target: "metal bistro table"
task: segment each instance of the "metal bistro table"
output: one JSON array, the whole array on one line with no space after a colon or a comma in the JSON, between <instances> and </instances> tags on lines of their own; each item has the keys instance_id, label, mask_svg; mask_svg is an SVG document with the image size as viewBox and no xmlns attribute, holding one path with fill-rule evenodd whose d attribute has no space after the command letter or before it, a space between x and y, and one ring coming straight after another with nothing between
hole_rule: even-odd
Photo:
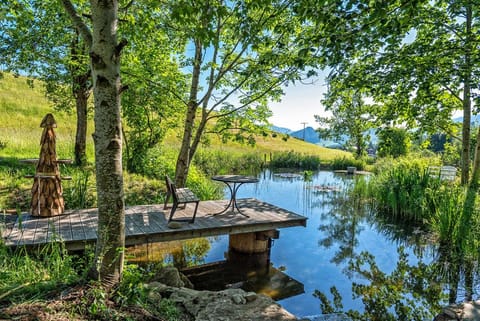
<instances>
[{"instance_id":1,"label":"metal bistro table","mask_svg":"<svg viewBox=\"0 0 480 321\"><path fill-rule=\"evenodd\" d=\"M235 212L235 208L237 209L238 213L244 216L249 217L249 216L241 212L238 206L236 196L238 190L240 186L246 183L256 183L259 181L257 178L248 176L238 175L220 175L216 176L212 176L212 180L219 181L225 183L228 187L231 193L230 201L229 202L225 209L219 212L212 215L218 215L223 213L227 211L231 207L233 213Z\"/></svg>"}]
</instances>

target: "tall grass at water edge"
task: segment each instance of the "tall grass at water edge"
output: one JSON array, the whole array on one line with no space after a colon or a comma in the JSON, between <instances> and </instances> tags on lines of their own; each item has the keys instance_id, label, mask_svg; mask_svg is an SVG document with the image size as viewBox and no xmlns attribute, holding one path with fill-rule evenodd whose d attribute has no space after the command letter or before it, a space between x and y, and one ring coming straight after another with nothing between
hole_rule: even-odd
<instances>
[{"instance_id":1,"label":"tall grass at water edge","mask_svg":"<svg viewBox=\"0 0 480 321\"><path fill-rule=\"evenodd\" d=\"M441 180L440 177L431 175L428 168L433 165L438 165L438 159L401 158L394 160L385 160L376 167L375 174L370 180L369 196L373 198L378 211L383 212L397 219L401 219L407 221L420 223L430 221L435 212L435 198L438 196L434 193L444 184L449 184Z\"/></svg>"},{"instance_id":2,"label":"tall grass at water edge","mask_svg":"<svg viewBox=\"0 0 480 321\"><path fill-rule=\"evenodd\" d=\"M346 170L348 166L349 167L354 167L358 170L365 170L367 165L365 159L356 159L351 157L347 157L343 156L344 157L338 157L334 158L331 164L332 171L333 170Z\"/></svg>"},{"instance_id":3,"label":"tall grass at water edge","mask_svg":"<svg viewBox=\"0 0 480 321\"><path fill-rule=\"evenodd\" d=\"M321 165L321 161L320 157L316 155L312 155L304 154L293 151L286 152L279 152L272 154L272 157L269 163L269 168L297 168L307 170L318 170Z\"/></svg>"},{"instance_id":4,"label":"tall grass at water edge","mask_svg":"<svg viewBox=\"0 0 480 321\"><path fill-rule=\"evenodd\" d=\"M48 245L34 254L28 253L22 249L12 252L1 243L0 244L0 305L11 303L45 298L53 292L58 292L79 281L81 275L76 267L85 265L76 257L67 255L63 246L59 243L52 243Z\"/></svg>"},{"instance_id":5,"label":"tall grass at water edge","mask_svg":"<svg viewBox=\"0 0 480 321\"><path fill-rule=\"evenodd\" d=\"M249 152L233 152L217 150L200 150L195 154L194 161L194 165L203 173L207 176L210 176L222 174L231 174L229 173L255 175L265 164L261 153Z\"/></svg>"}]
</instances>

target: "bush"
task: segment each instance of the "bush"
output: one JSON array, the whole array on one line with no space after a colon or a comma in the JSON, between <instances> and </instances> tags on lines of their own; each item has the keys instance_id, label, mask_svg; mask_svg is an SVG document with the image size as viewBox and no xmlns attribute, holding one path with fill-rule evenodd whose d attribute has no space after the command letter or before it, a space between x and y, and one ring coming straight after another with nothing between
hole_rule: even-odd
<instances>
[{"instance_id":1,"label":"bush","mask_svg":"<svg viewBox=\"0 0 480 321\"><path fill-rule=\"evenodd\" d=\"M358 159L343 157L341 158L335 158L332 162L331 166L333 170L344 170L348 167L356 167L357 170L364 170L366 165L365 161L362 159Z\"/></svg>"},{"instance_id":2,"label":"bush","mask_svg":"<svg viewBox=\"0 0 480 321\"><path fill-rule=\"evenodd\" d=\"M194 165L207 176L211 176L220 174L235 173L249 174L256 173L263 167L263 163L262 156L258 153L235 153L219 151L202 151L204 150L196 152L194 159Z\"/></svg>"},{"instance_id":3,"label":"bush","mask_svg":"<svg viewBox=\"0 0 480 321\"><path fill-rule=\"evenodd\" d=\"M269 165L272 168L295 168L307 170L318 170L320 166L320 159L318 156L301 154L293 151L288 151L290 152L275 153L272 158Z\"/></svg>"}]
</instances>

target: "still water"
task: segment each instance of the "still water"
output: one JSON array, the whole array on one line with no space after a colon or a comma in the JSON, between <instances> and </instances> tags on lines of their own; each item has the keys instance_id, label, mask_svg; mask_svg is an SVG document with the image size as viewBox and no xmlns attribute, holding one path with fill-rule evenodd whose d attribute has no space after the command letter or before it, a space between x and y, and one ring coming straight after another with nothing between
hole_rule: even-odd
<instances>
[{"instance_id":1,"label":"still water","mask_svg":"<svg viewBox=\"0 0 480 321\"><path fill-rule=\"evenodd\" d=\"M420 261L426 262L431 261L433 255L427 245L418 244L419 234L414 231L408 236L400 236L406 231L395 229L393 225L377 223L368 213L360 213L350 205L339 205L336 199L355 179L351 176L325 171L316 172L310 181L304 180L303 176L279 175L266 170L260 175L258 184L246 184L240 187L237 194L238 199L253 197L308 217L307 226L280 229L280 237L274 241L271 251L271 261L274 267L280 269L286 274L304 285L304 293L280 300L279 303L289 311L298 316L316 315L321 313L320 301L314 294L316 290L323 292L331 299L330 288L335 285L343 299L343 306L346 311L350 309L362 311L363 307L361 300L352 298L352 283L366 283L365 279L351 272L348 268L354 257L365 251L373 255L378 268L385 273L391 273L396 266L399 256L397 248L405 245L405 252L408 256L408 262L414 264ZM228 245L228 235L216 238L212 238L210 248L204 259L205 263L224 260ZM226 190L226 198L230 193Z\"/></svg>"}]
</instances>

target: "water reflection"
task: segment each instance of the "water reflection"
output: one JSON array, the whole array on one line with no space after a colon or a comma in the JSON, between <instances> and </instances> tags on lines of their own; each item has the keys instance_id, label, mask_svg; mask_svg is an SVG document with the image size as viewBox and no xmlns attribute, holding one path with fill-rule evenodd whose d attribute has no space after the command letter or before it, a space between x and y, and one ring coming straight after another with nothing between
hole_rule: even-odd
<instances>
[{"instance_id":1,"label":"water reflection","mask_svg":"<svg viewBox=\"0 0 480 321\"><path fill-rule=\"evenodd\" d=\"M227 288L241 288L246 291L250 291L267 295L271 297L275 300L280 300L304 293L304 287L302 283L292 278L271 264L261 267L246 267L235 262L225 261L215 262L181 270L194 285L197 290L212 290L216 291L223 290Z\"/></svg>"},{"instance_id":2,"label":"water reflection","mask_svg":"<svg viewBox=\"0 0 480 321\"><path fill-rule=\"evenodd\" d=\"M178 268L183 268L191 266L194 266L205 263L205 258L208 252L211 248L211 241L205 238L198 238L188 240L151 243L137 246L129 247L126 252L126 257L129 262L144 265L150 263L161 263L172 264Z\"/></svg>"},{"instance_id":3,"label":"water reflection","mask_svg":"<svg viewBox=\"0 0 480 321\"><path fill-rule=\"evenodd\" d=\"M270 271L279 270L303 286L295 296L277 296L279 303L292 313L301 316L321 314L328 300L334 301L330 289L334 288L344 307L360 320L426 320L437 311L439 304L448 302L448 287L444 285L440 269L447 270L452 258L440 255L429 234L417 227L403 224L389 220L372 210L368 205L355 198L345 198L345 191L355 185L356 177L322 171L314 173L310 181L305 181L302 176L283 177L266 170L259 175L260 183L244 185L238 191L237 198L248 198L253 197L308 217L307 226L280 229L280 238L273 243L270 260L276 264L268 264ZM224 265L225 255L228 251L228 235L202 240L200 245L178 245L174 255L163 254L162 258L179 266L187 267L202 263ZM230 286L236 286L239 281L246 287L248 282L231 279ZM147 256L151 257L157 249L151 249ZM239 276L244 272L236 271L232 274ZM321 294L325 294L324 303ZM453 270L455 275L462 275ZM456 284L450 288L457 288Z\"/></svg>"}]
</instances>

